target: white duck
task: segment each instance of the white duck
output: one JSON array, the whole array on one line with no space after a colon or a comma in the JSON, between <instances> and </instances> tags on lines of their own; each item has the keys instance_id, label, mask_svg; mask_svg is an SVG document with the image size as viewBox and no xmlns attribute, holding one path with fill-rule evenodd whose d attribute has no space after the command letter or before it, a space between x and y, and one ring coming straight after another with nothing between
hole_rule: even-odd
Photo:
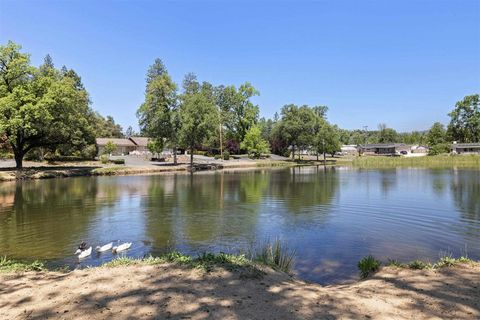
<instances>
[{"instance_id":1,"label":"white duck","mask_svg":"<svg viewBox=\"0 0 480 320\"><path fill-rule=\"evenodd\" d=\"M92 249L91 245L88 249L81 251L79 255L78 256L79 259L82 259L86 257L91 255Z\"/></svg>"},{"instance_id":2,"label":"white duck","mask_svg":"<svg viewBox=\"0 0 480 320\"><path fill-rule=\"evenodd\" d=\"M124 243L118 246L113 247L112 250L113 253L116 253L127 250L128 249L131 247L132 243Z\"/></svg>"},{"instance_id":3,"label":"white duck","mask_svg":"<svg viewBox=\"0 0 480 320\"><path fill-rule=\"evenodd\" d=\"M111 250L113 246L113 242L111 242L109 243L104 245L100 247L101 246L97 246L96 249L97 252L103 252Z\"/></svg>"}]
</instances>

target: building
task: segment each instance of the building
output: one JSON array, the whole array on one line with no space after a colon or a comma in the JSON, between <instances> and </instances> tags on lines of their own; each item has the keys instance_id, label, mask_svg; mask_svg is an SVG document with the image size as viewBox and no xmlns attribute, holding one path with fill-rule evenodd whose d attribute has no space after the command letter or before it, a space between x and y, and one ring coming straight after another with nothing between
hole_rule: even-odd
<instances>
[{"instance_id":1,"label":"building","mask_svg":"<svg viewBox=\"0 0 480 320\"><path fill-rule=\"evenodd\" d=\"M358 155L358 152L357 145L342 145L341 148L341 154L344 155Z\"/></svg>"},{"instance_id":2,"label":"building","mask_svg":"<svg viewBox=\"0 0 480 320\"><path fill-rule=\"evenodd\" d=\"M456 143L454 142L451 147L452 151L452 153L459 154L480 154L480 143Z\"/></svg>"},{"instance_id":3,"label":"building","mask_svg":"<svg viewBox=\"0 0 480 320\"><path fill-rule=\"evenodd\" d=\"M384 143L386 144L380 143L382 144L367 144L358 146L359 153L367 155L397 155L406 154L411 152L410 146L402 143Z\"/></svg>"},{"instance_id":4,"label":"building","mask_svg":"<svg viewBox=\"0 0 480 320\"><path fill-rule=\"evenodd\" d=\"M129 139L135 143L136 147L135 151L143 152L147 152L148 151L148 147L147 147L149 140L149 138L145 137L130 137Z\"/></svg>"},{"instance_id":5,"label":"building","mask_svg":"<svg viewBox=\"0 0 480 320\"><path fill-rule=\"evenodd\" d=\"M417 154L428 154L429 150L429 147L427 146L412 146L411 148L411 152Z\"/></svg>"},{"instance_id":6,"label":"building","mask_svg":"<svg viewBox=\"0 0 480 320\"><path fill-rule=\"evenodd\" d=\"M116 146L116 150L110 154L113 155L127 155L130 153L135 151L144 152L148 151L147 146L149 138L143 137L132 137L130 138L96 138L96 142L98 153L96 154L100 155L104 154L104 150L105 146L108 142L112 142Z\"/></svg>"}]
</instances>

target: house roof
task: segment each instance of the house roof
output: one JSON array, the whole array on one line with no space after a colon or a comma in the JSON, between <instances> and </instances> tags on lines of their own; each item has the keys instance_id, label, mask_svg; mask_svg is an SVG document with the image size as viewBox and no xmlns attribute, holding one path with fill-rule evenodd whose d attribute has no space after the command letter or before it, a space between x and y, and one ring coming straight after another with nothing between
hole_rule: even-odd
<instances>
[{"instance_id":1,"label":"house roof","mask_svg":"<svg viewBox=\"0 0 480 320\"><path fill-rule=\"evenodd\" d=\"M132 141L128 139L116 138L96 138L96 144L99 146L104 146L110 141L114 143L115 145L120 146L130 146L134 147L135 145L136 144Z\"/></svg>"},{"instance_id":2,"label":"house roof","mask_svg":"<svg viewBox=\"0 0 480 320\"><path fill-rule=\"evenodd\" d=\"M377 148L392 148L401 147L405 147L408 145L401 143L380 143L378 144L371 144L359 145L360 148L370 149Z\"/></svg>"},{"instance_id":3,"label":"house roof","mask_svg":"<svg viewBox=\"0 0 480 320\"><path fill-rule=\"evenodd\" d=\"M142 146L146 147L148 143L149 139L148 137L130 137L129 139L133 141L137 146Z\"/></svg>"},{"instance_id":4,"label":"house roof","mask_svg":"<svg viewBox=\"0 0 480 320\"><path fill-rule=\"evenodd\" d=\"M480 148L480 143L456 143L452 144L453 147L468 148Z\"/></svg>"}]
</instances>

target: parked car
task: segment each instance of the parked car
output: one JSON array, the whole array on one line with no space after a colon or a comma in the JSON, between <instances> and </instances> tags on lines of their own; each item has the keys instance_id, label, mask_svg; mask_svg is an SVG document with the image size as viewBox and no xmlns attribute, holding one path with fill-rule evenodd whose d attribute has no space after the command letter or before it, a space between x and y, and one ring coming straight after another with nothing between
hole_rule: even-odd
<instances>
[{"instance_id":1,"label":"parked car","mask_svg":"<svg viewBox=\"0 0 480 320\"><path fill-rule=\"evenodd\" d=\"M399 154L403 155L407 155L409 153L407 151L403 150L399 152L401 153Z\"/></svg>"}]
</instances>

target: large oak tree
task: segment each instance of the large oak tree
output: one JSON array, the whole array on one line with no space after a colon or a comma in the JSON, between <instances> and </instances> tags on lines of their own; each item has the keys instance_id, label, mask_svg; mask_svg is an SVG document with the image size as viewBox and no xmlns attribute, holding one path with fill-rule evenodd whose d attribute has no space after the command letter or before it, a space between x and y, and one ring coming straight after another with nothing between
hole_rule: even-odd
<instances>
[{"instance_id":1,"label":"large oak tree","mask_svg":"<svg viewBox=\"0 0 480 320\"><path fill-rule=\"evenodd\" d=\"M21 47L11 41L4 45L0 46L0 135L4 135L12 148L17 168L22 168L23 158L28 151L38 147L52 148L67 143L83 135L90 130L89 116L92 112L89 106L89 100L87 92L82 88L78 88L76 79L54 68L51 59L48 55L44 63L39 69L30 65L29 55L21 52Z\"/></svg>"}]
</instances>

